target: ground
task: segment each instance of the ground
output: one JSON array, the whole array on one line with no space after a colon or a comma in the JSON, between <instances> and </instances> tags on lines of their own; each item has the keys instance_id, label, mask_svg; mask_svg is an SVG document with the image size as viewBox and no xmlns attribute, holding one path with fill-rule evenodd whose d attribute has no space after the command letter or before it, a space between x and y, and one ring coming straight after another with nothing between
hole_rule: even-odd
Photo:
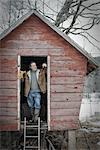
<instances>
[{"instance_id":1,"label":"ground","mask_svg":"<svg viewBox=\"0 0 100 150\"><path fill-rule=\"evenodd\" d=\"M95 120L94 118L94 120L82 123L80 127L82 127L81 128L77 130L67 131L58 131L52 132L54 131L48 132L49 131L43 132L42 130L41 137L41 141L42 149L40 150L48 150L48 143L46 142L46 138L50 140L52 143L55 149L56 150L100 150L100 120ZM23 148L23 136L22 132L16 132L10 133L6 132L2 132L1 135L1 140L2 140L1 146L0 150L22 150ZM37 142L31 140L26 143L28 144L34 144ZM72 139L70 139L69 135L71 132L76 134L72 134L76 137L72 137ZM70 142L70 143L72 146L69 145L69 140ZM6 139L7 136L10 139ZM6 135L4 136L2 136L2 135ZM71 147L74 146L73 148ZM73 141L70 141L71 140Z\"/></svg>"}]
</instances>

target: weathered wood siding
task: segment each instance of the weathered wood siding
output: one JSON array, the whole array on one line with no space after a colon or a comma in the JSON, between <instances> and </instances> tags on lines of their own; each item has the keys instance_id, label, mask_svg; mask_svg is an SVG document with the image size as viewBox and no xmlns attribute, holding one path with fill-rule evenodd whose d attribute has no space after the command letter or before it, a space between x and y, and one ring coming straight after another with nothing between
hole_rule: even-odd
<instances>
[{"instance_id":1,"label":"weathered wood siding","mask_svg":"<svg viewBox=\"0 0 100 150\"><path fill-rule=\"evenodd\" d=\"M61 37L48 26L37 17L33 15L13 31L1 41L0 56L0 62L1 66L0 71L0 130L17 130L18 126L18 111L17 104L18 106L17 93L17 88L18 90L17 83L17 61L18 55L34 55L39 56L46 55L51 57L50 68L51 85L50 86L51 91L50 96L51 96L50 101L51 114L50 115L50 122L51 130L73 129L78 127L79 111L82 97L84 78L87 68L87 61L85 57L81 54L72 46Z\"/></svg>"}]
</instances>

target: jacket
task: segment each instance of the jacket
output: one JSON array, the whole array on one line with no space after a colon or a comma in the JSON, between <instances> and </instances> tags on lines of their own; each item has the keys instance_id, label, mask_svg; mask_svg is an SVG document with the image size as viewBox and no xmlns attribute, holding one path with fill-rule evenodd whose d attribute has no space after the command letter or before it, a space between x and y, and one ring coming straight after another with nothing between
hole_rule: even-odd
<instances>
[{"instance_id":1,"label":"jacket","mask_svg":"<svg viewBox=\"0 0 100 150\"><path fill-rule=\"evenodd\" d=\"M37 79L39 86L40 90L42 93L46 93L46 81L45 72L41 69L42 70L37 69L36 74ZM27 97L29 93L31 84L31 73L32 72L28 71L25 76L25 88L24 93L26 94L23 94Z\"/></svg>"}]
</instances>

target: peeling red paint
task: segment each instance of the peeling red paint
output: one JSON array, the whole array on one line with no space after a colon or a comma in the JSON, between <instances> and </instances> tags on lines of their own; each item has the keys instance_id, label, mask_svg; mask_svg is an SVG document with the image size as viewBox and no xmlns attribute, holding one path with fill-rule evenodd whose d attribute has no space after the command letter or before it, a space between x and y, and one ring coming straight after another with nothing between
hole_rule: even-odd
<instances>
[{"instance_id":1,"label":"peeling red paint","mask_svg":"<svg viewBox=\"0 0 100 150\"><path fill-rule=\"evenodd\" d=\"M50 92L51 97L50 102L51 100L51 118L50 122L51 130L57 130L74 129L79 127L78 117L79 113L80 104L81 104L83 88L84 80L84 76L86 75L87 67L87 59L71 45L60 36L47 25L37 17L35 15L25 21L8 35L3 39L1 41L0 56L1 60L0 81L1 79L0 87L0 106L6 106L8 112L3 112L5 119L6 120L2 120L2 112L0 115L0 130L18 130L18 118L17 114L18 114L17 103L17 55L34 56L43 56L43 55L51 57L50 67L51 87L51 94ZM13 113L13 110L17 112L11 119L13 120L8 120L8 114ZM12 111L11 112L7 105L8 101L12 103ZM58 120L57 114L53 109L62 112ZM72 120L72 113L74 118ZM63 111L64 108L67 111ZM1 103L6 103L2 105ZM4 124L1 122L4 121ZM7 124L5 124L7 120ZM75 109L75 114L74 112Z\"/></svg>"}]
</instances>

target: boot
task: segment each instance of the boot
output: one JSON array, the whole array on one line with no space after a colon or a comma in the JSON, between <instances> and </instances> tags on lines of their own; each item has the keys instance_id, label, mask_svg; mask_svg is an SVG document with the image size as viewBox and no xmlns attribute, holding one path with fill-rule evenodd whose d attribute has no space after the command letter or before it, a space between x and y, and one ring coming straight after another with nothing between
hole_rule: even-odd
<instances>
[{"instance_id":1,"label":"boot","mask_svg":"<svg viewBox=\"0 0 100 150\"><path fill-rule=\"evenodd\" d=\"M31 112L32 120L31 118L30 122L34 122L34 108L31 108Z\"/></svg>"},{"instance_id":2,"label":"boot","mask_svg":"<svg viewBox=\"0 0 100 150\"><path fill-rule=\"evenodd\" d=\"M34 122L36 123L38 120L39 115L40 111L40 109L35 108L34 117Z\"/></svg>"}]
</instances>

